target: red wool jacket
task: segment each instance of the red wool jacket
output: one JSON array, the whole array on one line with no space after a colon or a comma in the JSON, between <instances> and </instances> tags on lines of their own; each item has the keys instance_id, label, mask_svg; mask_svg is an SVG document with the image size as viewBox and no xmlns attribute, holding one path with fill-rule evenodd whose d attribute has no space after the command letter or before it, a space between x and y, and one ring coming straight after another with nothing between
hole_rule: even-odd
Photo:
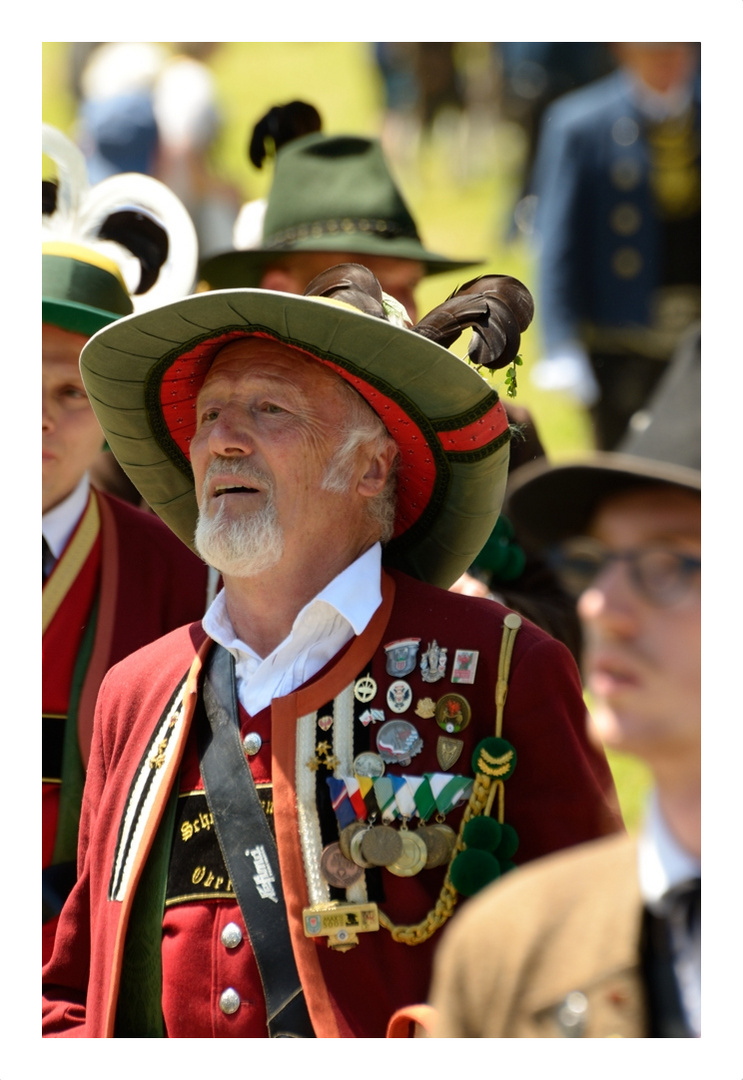
<instances>
[{"instance_id":1,"label":"red wool jacket","mask_svg":"<svg viewBox=\"0 0 743 1080\"><path fill-rule=\"evenodd\" d=\"M266 733L271 763L250 760L256 782L266 770L272 779L275 829L294 955L317 1037L384 1037L388 1019L398 1007L426 999L437 935L414 947L395 940L387 929L359 935L359 944L342 954L303 934L302 909L308 905L295 796L297 719L325 706L361 674L370 672L379 690L368 706L386 708L385 693L394 678L386 673L385 644L416 636L422 652L433 638L450 653L446 679L433 684L422 681L419 665L405 677L413 692L411 708L400 717L415 724L424 746L407 767L387 766L390 772L417 774L443 771L436 757L437 738L443 734L435 720L414 715L417 700L456 691L471 705L472 721L456 735L465 745L452 773L472 775L471 754L481 739L495 732L495 687L505 608L493 601L468 598L428 586L395 572L383 575L383 601L367 629L308 683L279 700L249 723ZM100 693L80 831L79 880L61 916L54 955L44 971L43 1034L49 1037L113 1037L125 939L137 886L172 787L194 753L189 729L200 687L200 665L212 644L198 624L181 628L116 666L106 679ZM620 829L615 792L606 760L588 741L579 675L568 649L525 620L515 640L502 733L517 749L517 767L505 785L505 818L520 834L517 863ZM166 908L164 923L162 1009L167 1037L265 1037L265 1009L252 952L240 911L232 898L193 901ZM446 871L445 867L402 878L383 870L384 897L379 907L395 926L419 924L436 903ZM144 820L132 828L128 859L121 859L121 828L133 783L156 757L166 731L169 752L152 771L157 789ZM449 675L457 648L480 652L474 684L451 684ZM228 985L238 990L243 1004L230 1016L220 1012L218 994ZM227 922L237 922L245 938L238 949L226 950L219 937ZM172 710L172 693L190 667L181 709ZM448 814L447 823L458 829L462 808Z\"/></svg>"},{"instance_id":2,"label":"red wool jacket","mask_svg":"<svg viewBox=\"0 0 743 1080\"><path fill-rule=\"evenodd\" d=\"M42 642L42 710L44 718L44 739L60 744L60 731L69 713L71 686L85 632L94 618L94 634L89 658L82 672L82 683L74 716L81 766L88 766L95 704L100 684L110 667L142 646L203 614L207 600L207 567L159 519L107 494L92 490L87 509L43 589L43 604L49 615ZM58 756L45 745L42 781L42 867L53 864L61 794ZM51 919L43 926L43 959L49 959L57 919ZM86 528L90 535L77 558L75 548ZM75 858L74 835L66 843L72 850L61 858Z\"/></svg>"}]
</instances>

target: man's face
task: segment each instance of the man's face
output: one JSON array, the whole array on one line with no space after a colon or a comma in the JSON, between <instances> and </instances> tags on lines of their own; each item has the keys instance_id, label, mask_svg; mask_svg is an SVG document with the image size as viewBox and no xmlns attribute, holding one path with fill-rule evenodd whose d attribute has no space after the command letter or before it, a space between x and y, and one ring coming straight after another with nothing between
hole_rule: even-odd
<instances>
[{"instance_id":1,"label":"man's face","mask_svg":"<svg viewBox=\"0 0 743 1080\"><path fill-rule=\"evenodd\" d=\"M609 561L577 603L585 634L584 676L596 703L591 711L599 735L607 746L642 757L651 767L698 763L700 754L701 676L701 583L699 571L688 575L674 602L663 607L645 598L631 579L627 561ZM614 553L654 548L700 558L701 524L700 498L691 493L665 485L611 496L598 510L588 534Z\"/></svg>"},{"instance_id":2,"label":"man's face","mask_svg":"<svg viewBox=\"0 0 743 1080\"><path fill-rule=\"evenodd\" d=\"M339 434L348 406L341 380L315 363L272 341L245 339L222 348L214 362L197 398L197 428L190 450L196 490L200 500L200 522L196 540L203 557L229 576L250 577L285 559L286 565L299 566L325 560L360 541L364 528L362 502L353 485L348 492L330 491L322 487L329 463L339 442Z\"/></svg>"},{"instance_id":3,"label":"man's face","mask_svg":"<svg viewBox=\"0 0 743 1080\"><path fill-rule=\"evenodd\" d=\"M42 332L42 513L52 509L72 492L84 474L93 463L103 444L103 434L88 399L79 370L79 354L87 339L84 335L63 330L51 325L43 324Z\"/></svg>"},{"instance_id":4,"label":"man's face","mask_svg":"<svg viewBox=\"0 0 743 1080\"><path fill-rule=\"evenodd\" d=\"M396 299L404 306L412 322L417 322L417 308L415 298L415 290L424 276L424 265L419 261L386 256L333 252L301 252L285 256L276 264L267 270L261 282L261 287L276 291L303 293L310 282L321 272L343 262L358 263L368 268L377 278L384 292Z\"/></svg>"}]
</instances>

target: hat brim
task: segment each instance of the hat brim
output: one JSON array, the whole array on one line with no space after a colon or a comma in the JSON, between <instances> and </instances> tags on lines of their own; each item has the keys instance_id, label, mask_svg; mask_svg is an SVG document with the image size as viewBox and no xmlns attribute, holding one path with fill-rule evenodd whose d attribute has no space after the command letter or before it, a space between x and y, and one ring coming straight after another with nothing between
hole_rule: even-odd
<instances>
[{"instance_id":1,"label":"hat brim","mask_svg":"<svg viewBox=\"0 0 743 1080\"><path fill-rule=\"evenodd\" d=\"M55 300L42 298L42 323L89 337L93 335L99 330L120 318L119 315L73 301Z\"/></svg>"},{"instance_id":2,"label":"hat brim","mask_svg":"<svg viewBox=\"0 0 743 1080\"><path fill-rule=\"evenodd\" d=\"M206 283L213 290L236 288L258 288L265 268L282 257L296 253L328 253L370 255L417 261L423 264L425 276L466 269L482 265L483 259L464 261L455 260L427 251L416 239L405 237L385 239L352 232L347 236L334 234L297 242L290 247L224 251L204 259L199 268L199 280Z\"/></svg>"},{"instance_id":3,"label":"hat brim","mask_svg":"<svg viewBox=\"0 0 743 1080\"><path fill-rule=\"evenodd\" d=\"M600 503L610 496L629 489L660 483L668 484L694 491L701 491L701 473L695 469L631 455L612 452L596 452L592 456L554 466L543 460L523 465L511 475L505 511L523 541L535 548L547 548L568 538L585 532Z\"/></svg>"},{"instance_id":4,"label":"hat brim","mask_svg":"<svg viewBox=\"0 0 743 1080\"><path fill-rule=\"evenodd\" d=\"M506 414L497 394L473 368L447 350L419 335L335 301L260 290L243 289L202 293L143 314L125 317L93 336L81 353L81 368L86 388L111 450L148 504L188 546L192 547L198 510L187 446L196 425L195 398L217 350L236 337L263 335L310 354L348 381L376 411L400 448L397 512L394 537L385 548L385 561L421 579L447 588L467 569L490 535L499 514L507 479L510 434Z\"/></svg>"}]
</instances>

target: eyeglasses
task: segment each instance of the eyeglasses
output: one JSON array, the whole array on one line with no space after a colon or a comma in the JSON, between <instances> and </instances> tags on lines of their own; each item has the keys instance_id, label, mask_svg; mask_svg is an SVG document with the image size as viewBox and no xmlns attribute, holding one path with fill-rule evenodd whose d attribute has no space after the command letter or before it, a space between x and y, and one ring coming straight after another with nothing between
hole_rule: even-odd
<instances>
[{"instance_id":1,"label":"eyeglasses","mask_svg":"<svg viewBox=\"0 0 743 1080\"><path fill-rule=\"evenodd\" d=\"M656 606L672 606L687 595L694 580L701 570L701 560L666 548L647 548L633 551L617 552L606 549L602 544L588 537L578 537L565 542L550 553L549 562L565 590L576 598L589 588L611 562L626 562L632 583L645 600Z\"/></svg>"}]
</instances>

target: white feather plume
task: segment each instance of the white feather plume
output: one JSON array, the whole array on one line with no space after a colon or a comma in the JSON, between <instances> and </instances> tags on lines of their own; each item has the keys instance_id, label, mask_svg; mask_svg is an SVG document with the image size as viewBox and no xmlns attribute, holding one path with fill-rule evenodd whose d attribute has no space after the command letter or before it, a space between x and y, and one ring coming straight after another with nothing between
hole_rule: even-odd
<instances>
[{"instance_id":1,"label":"white feather plume","mask_svg":"<svg viewBox=\"0 0 743 1080\"><path fill-rule=\"evenodd\" d=\"M88 247L107 256L118 265L131 296L135 312L143 312L181 298L190 292L194 283L198 261L198 241L193 223L183 204L171 190L154 178L139 173L128 173L111 176L92 186L88 183L83 154L67 137L48 125L42 125L42 150L57 164L57 204L51 215L42 214L42 240L62 240ZM168 236L168 254L152 286L142 295L134 296L142 278L140 261L123 245L99 235L108 216L121 211L139 212L156 222Z\"/></svg>"}]
</instances>

